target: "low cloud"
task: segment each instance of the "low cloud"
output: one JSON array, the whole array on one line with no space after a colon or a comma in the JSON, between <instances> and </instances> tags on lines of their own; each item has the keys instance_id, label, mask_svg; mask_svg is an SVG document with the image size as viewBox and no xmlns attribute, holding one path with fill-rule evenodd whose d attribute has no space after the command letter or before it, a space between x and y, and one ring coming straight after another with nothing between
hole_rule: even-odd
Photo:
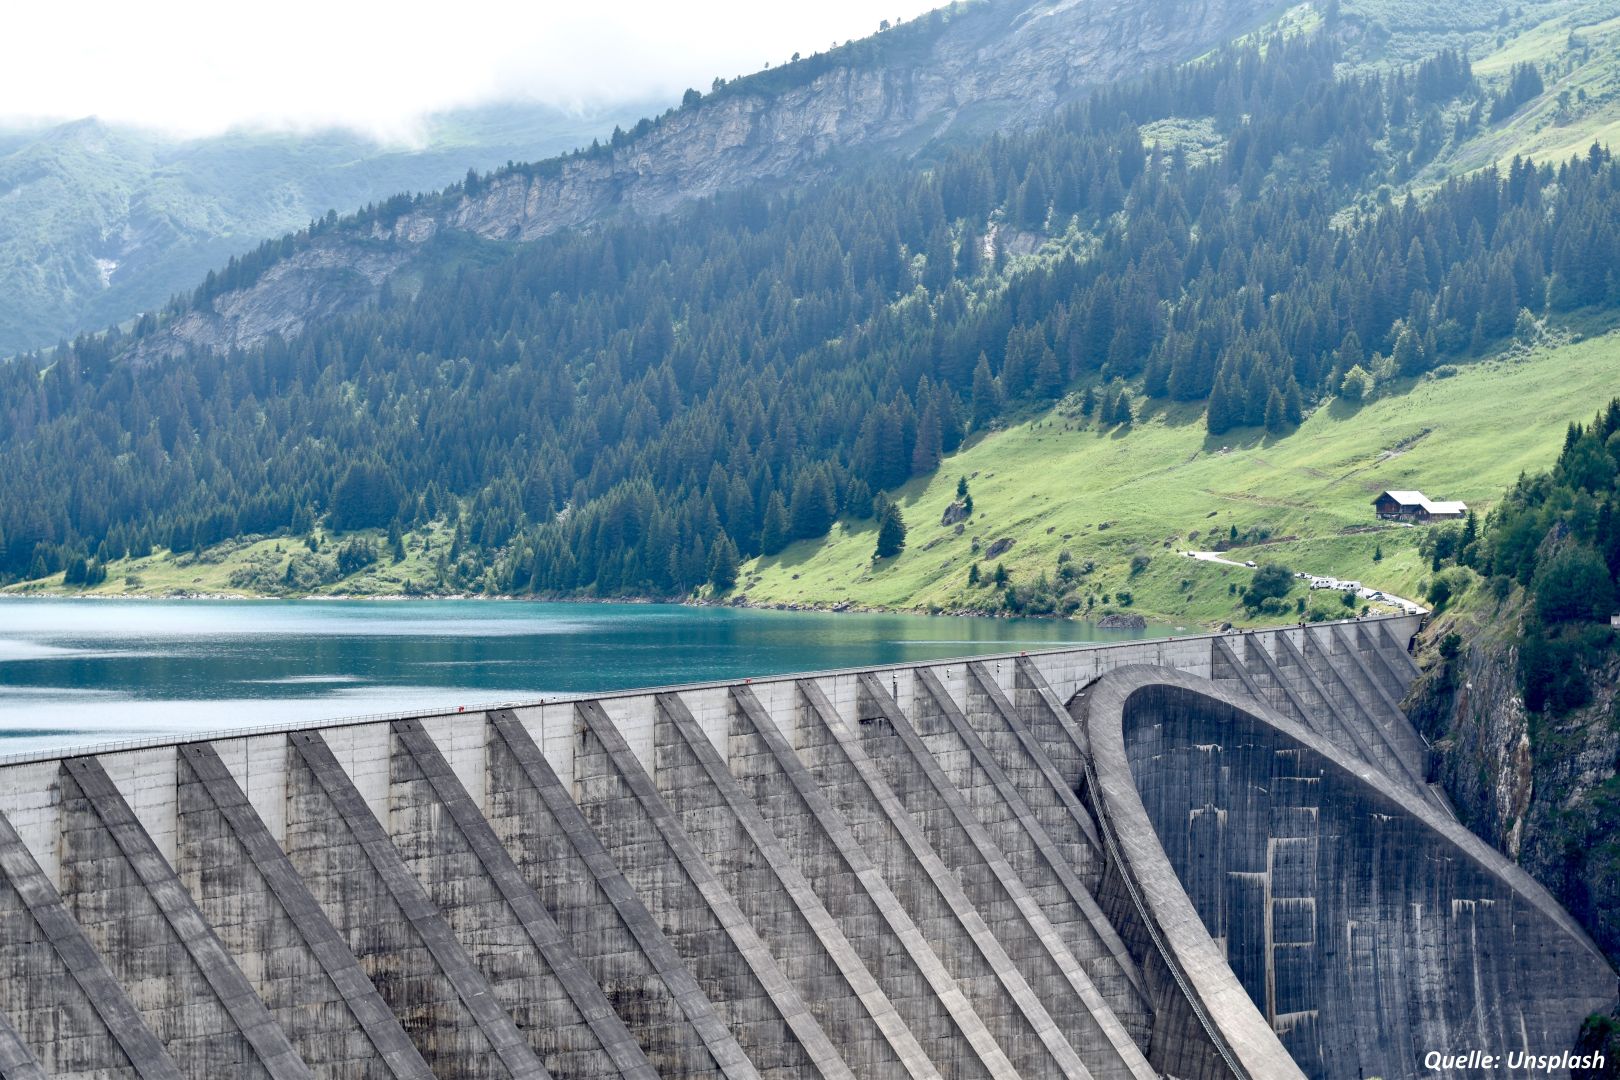
<instances>
[{"instance_id":1,"label":"low cloud","mask_svg":"<svg viewBox=\"0 0 1620 1080\"><path fill-rule=\"evenodd\" d=\"M935 5L925 0L823 0L811 5L709 0L680 4L642 0L594 5L498 0L362 5L330 0L283 0L274 4L221 4L216 0L163 0L150 4L27 4L8 14L7 47L0 47L0 114L15 120L88 116L188 135L210 134L232 127L349 127L386 139L411 139L424 114L497 100L527 99L576 108L676 98L687 85L707 90L713 77L734 77L873 32L882 19L912 18Z\"/></svg>"}]
</instances>

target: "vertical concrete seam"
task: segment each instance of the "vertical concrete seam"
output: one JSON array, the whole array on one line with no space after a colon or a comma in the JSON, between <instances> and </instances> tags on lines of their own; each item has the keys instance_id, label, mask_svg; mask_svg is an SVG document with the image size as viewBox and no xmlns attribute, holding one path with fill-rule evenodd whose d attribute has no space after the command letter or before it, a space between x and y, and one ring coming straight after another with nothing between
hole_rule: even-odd
<instances>
[{"instance_id":1,"label":"vertical concrete seam","mask_svg":"<svg viewBox=\"0 0 1620 1080\"><path fill-rule=\"evenodd\" d=\"M625 878L526 729L510 709L488 713L488 719L563 830L565 837L625 924L651 966L664 983L723 1074L732 1080L760 1080L756 1070L716 1013L712 1003Z\"/></svg>"},{"instance_id":2,"label":"vertical concrete seam","mask_svg":"<svg viewBox=\"0 0 1620 1080\"><path fill-rule=\"evenodd\" d=\"M417 719L396 721L392 728L433 789L435 795L545 961L622 1077L656 1080L656 1072L607 999L600 985L589 975L563 933L501 843L436 744Z\"/></svg>"},{"instance_id":3,"label":"vertical concrete seam","mask_svg":"<svg viewBox=\"0 0 1620 1080\"><path fill-rule=\"evenodd\" d=\"M321 967L337 989L353 1017L397 1080L432 1080L432 1072L359 964L292 864L268 830L212 744L196 742L179 748L215 807Z\"/></svg>"},{"instance_id":4,"label":"vertical concrete seam","mask_svg":"<svg viewBox=\"0 0 1620 1080\"><path fill-rule=\"evenodd\" d=\"M820 688L809 681L800 681L800 688L824 727L838 743L863 784L872 795L906 847L944 899L949 911L991 968L999 984L1055 1064L1065 1075L1090 1080L1091 1074L971 902L957 877L946 867L881 774Z\"/></svg>"},{"instance_id":5,"label":"vertical concrete seam","mask_svg":"<svg viewBox=\"0 0 1620 1080\"><path fill-rule=\"evenodd\" d=\"M143 1080L181 1080L178 1067L134 1005L4 814L0 814L0 869L19 896L66 970L78 985L116 1043Z\"/></svg>"},{"instance_id":6,"label":"vertical concrete seam","mask_svg":"<svg viewBox=\"0 0 1620 1080\"><path fill-rule=\"evenodd\" d=\"M977 763L983 768L1043 857L1109 951L1145 1007L1149 999L1140 970L1117 932L1035 813L936 676L926 669L922 674L923 683ZM1004 695L989 694L992 704L1051 784L1057 775L1056 767L1035 741ZM973 676L982 682L988 673L973 672ZM1054 786L1067 792L1059 776ZM1089 813L1080 820L1090 825ZM1097 854L1103 854L1098 844Z\"/></svg>"},{"instance_id":7,"label":"vertical concrete seam","mask_svg":"<svg viewBox=\"0 0 1620 1080\"><path fill-rule=\"evenodd\" d=\"M992 1077L1013 1076L1016 1071L978 1013L892 890L845 820L817 788L815 780L752 691L745 685L732 687L732 696L754 727L795 790L857 879L861 882L874 905L901 944L980 1061Z\"/></svg>"},{"instance_id":8,"label":"vertical concrete seam","mask_svg":"<svg viewBox=\"0 0 1620 1080\"><path fill-rule=\"evenodd\" d=\"M509 1015L498 1004L492 989L462 948L442 916L411 873L386 832L318 732L301 732L292 734L291 741L378 876L493 1049L515 1080L550 1080L549 1075Z\"/></svg>"},{"instance_id":9,"label":"vertical concrete seam","mask_svg":"<svg viewBox=\"0 0 1620 1080\"><path fill-rule=\"evenodd\" d=\"M313 1074L223 945L96 757L69 758L64 764L178 940L269 1075L277 1080L313 1080Z\"/></svg>"},{"instance_id":10,"label":"vertical concrete seam","mask_svg":"<svg viewBox=\"0 0 1620 1080\"><path fill-rule=\"evenodd\" d=\"M649 817L675 859L710 910L795 1038L823 1076L855 1079L848 1066L721 881L704 859L629 747L616 725L596 701L576 703L575 711L601 744L623 780Z\"/></svg>"},{"instance_id":11,"label":"vertical concrete seam","mask_svg":"<svg viewBox=\"0 0 1620 1080\"><path fill-rule=\"evenodd\" d=\"M732 775L678 694L659 694L656 701L749 836L849 986L909 1074L919 1080L940 1078L935 1066L828 911L793 862L772 829Z\"/></svg>"},{"instance_id":12,"label":"vertical concrete seam","mask_svg":"<svg viewBox=\"0 0 1620 1080\"><path fill-rule=\"evenodd\" d=\"M1016 907L1026 925L1056 965L1125 1069L1135 1076L1148 1080L1154 1074L1109 1004L1044 913L985 826L966 805L961 792L951 782L890 694L871 673L860 676L863 687L877 704L907 750ZM931 671L922 674L931 694L944 691ZM974 752L970 743L970 752L981 766L995 766ZM1027 832L1034 822L1020 816ZM1056 853L1042 849L1044 857ZM998 795L1005 793L997 784Z\"/></svg>"}]
</instances>

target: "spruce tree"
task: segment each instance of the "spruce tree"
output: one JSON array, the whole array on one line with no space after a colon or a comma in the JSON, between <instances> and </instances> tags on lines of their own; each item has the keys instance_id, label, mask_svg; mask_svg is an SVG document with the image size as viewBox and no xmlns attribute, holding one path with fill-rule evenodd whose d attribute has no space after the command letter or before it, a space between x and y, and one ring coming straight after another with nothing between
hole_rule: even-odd
<instances>
[{"instance_id":1,"label":"spruce tree","mask_svg":"<svg viewBox=\"0 0 1620 1080\"><path fill-rule=\"evenodd\" d=\"M942 458L941 429L938 412L931 400L924 410L918 422L916 439L911 462L911 472L915 475L928 474L938 467Z\"/></svg>"},{"instance_id":2,"label":"spruce tree","mask_svg":"<svg viewBox=\"0 0 1620 1080\"><path fill-rule=\"evenodd\" d=\"M987 356L981 352L972 377L972 422L974 430L983 430L999 412L1001 407L1001 397L1000 390L990 368Z\"/></svg>"},{"instance_id":3,"label":"spruce tree","mask_svg":"<svg viewBox=\"0 0 1620 1080\"><path fill-rule=\"evenodd\" d=\"M1273 387L1268 398L1265 414L1265 427L1268 433L1274 435L1280 435L1286 430L1287 424L1286 413L1283 396Z\"/></svg>"},{"instance_id":4,"label":"spruce tree","mask_svg":"<svg viewBox=\"0 0 1620 1080\"><path fill-rule=\"evenodd\" d=\"M740 557L736 545L723 530L713 546L709 567L709 580L716 595L727 592L735 586L738 580Z\"/></svg>"},{"instance_id":5,"label":"spruce tree","mask_svg":"<svg viewBox=\"0 0 1620 1080\"><path fill-rule=\"evenodd\" d=\"M1113 420L1118 426L1127 427L1134 423L1135 418L1130 397L1126 390L1121 389L1115 400Z\"/></svg>"},{"instance_id":6,"label":"spruce tree","mask_svg":"<svg viewBox=\"0 0 1620 1080\"><path fill-rule=\"evenodd\" d=\"M795 539L815 539L827 534L835 517L836 506L832 488L824 468L815 467L802 470L795 480L788 506L788 518L791 537Z\"/></svg>"},{"instance_id":7,"label":"spruce tree","mask_svg":"<svg viewBox=\"0 0 1620 1080\"><path fill-rule=\"evenodd\" d=\"M762 526L761 547L763 554L770 556L780 553L787 545L790 539L788 531L788 515L780 492L772 490L768 503Z\"/></svg>"},{"instance_id":8,"label":"spruce tree","mask_svg":"<svg viewBox=\"0 0 1620 1080\"><path fill-rule=\"evenodd\" d=\"M889 558L897 555L903 550L906 540L906 528L898 505L888 499L884 499L878 511L879 526L876 547L874 555L875 559Z\"/></svg>"},{"instance_id":9,"label":"spruce tree","mask_svg":"<svg viewBox=\"0 0 1620 1080\"><path fill-rule=\"evenodd\" d=\"M1049 347L1043 347L1036 364L1035 373L1035 386L1038 396L1048 399L1056 398L1062 392L1062 374L1055 352Z\"/></svg>"},{"instance_id":10,"label":"spruce tree","mask_svg":"<svg viewBox=\"0 0 1620 1080\"><path fill-rule=\"evenodd\" d=\"M1402 330L1397 340L1393 355L1397 370L1403 377L1415 377L1427 370L1427 362L1420 339L1409 327Z\"/></svg>"}]
</instances>

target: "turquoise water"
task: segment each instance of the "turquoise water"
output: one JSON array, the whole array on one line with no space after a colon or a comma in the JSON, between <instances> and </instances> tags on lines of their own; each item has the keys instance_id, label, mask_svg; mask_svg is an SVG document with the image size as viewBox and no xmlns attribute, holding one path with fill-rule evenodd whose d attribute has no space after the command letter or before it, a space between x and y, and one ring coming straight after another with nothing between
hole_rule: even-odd
<instances>
[{"instance_id":1,"label":"turquoise water","mask_svg":"<svg viewBox=\"0 0 1620 1080\"><path fill-rule=\"evenodd\" d=\"M687 682L893 663L1146 637L1179 632L1175 627L1125 632L1077 622L860 614L803 613L658 605L556 604L492 601L346 602L294 601L117 601L16 599L0 601L0 755L115 739L143 738L384 712L430 709Z\"/></svg>"}]
</instances>

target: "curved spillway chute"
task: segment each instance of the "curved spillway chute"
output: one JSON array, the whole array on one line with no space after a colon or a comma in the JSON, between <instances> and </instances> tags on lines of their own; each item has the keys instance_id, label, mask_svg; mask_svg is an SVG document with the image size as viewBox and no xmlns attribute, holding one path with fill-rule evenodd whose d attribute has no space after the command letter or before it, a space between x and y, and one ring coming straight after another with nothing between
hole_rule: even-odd
<instances>
[{"instance_id":1,"label":"curved spillway chute","mask_svg":"<svg viewBox=\"0 0 1620 1080\"><path fill-rule=\"evenodd\" d=\"M1495 1075L1548 1075L1513 1054L1558 1055L1572 1050L1583 1018L1615 1001L1616 974L1593 942L1538 883L1466 828L1359 758L1255 700L1175 669L1135 665L1105 675L1074 697L1069 712L1084 727L1093 754L1086 770L1091 799L1112 849L1120 894L1141 924L1137 940L1158 954L1160 1029L1156 1030L1153 1062L1171 1075L1340 1078L1450 1075L1424 1061L1431 1053L1496 1056Z\"/></svg>"}]
</instances>

